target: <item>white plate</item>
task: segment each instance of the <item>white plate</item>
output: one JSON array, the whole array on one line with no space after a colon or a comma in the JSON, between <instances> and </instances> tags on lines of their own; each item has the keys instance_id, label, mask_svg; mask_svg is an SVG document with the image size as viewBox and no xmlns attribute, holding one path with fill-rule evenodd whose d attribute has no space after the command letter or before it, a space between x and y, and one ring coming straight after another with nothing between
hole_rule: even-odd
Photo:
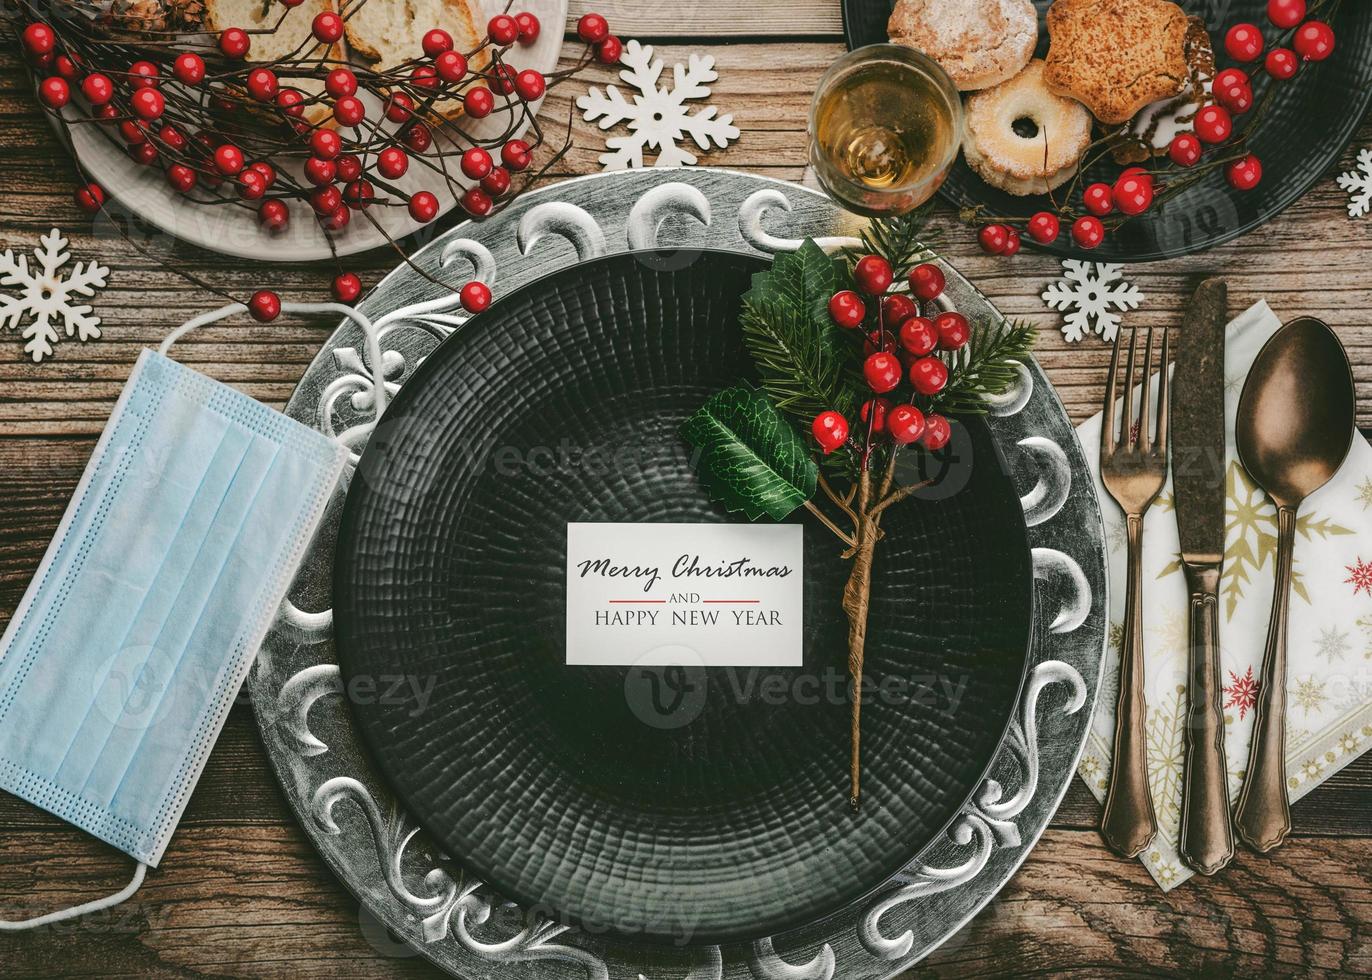
<instances>
[{"instance_id":1,"label":"white plate","mask_svg":"<svg viewBox=\"0 0 1372 980\"><path fill-rule=\"evenodd\" d=\"M275 235L260 228L255 209L233 205L195 205L169 187L160 168L139 166L92 125L67 126L70 143L84 170L127 210L181 240L231 256L277 262L309 261L358 253L386 244L386 236L368 220L356 214L346 230L333 234L334 250L330 249L326 234L307 212L304 202L292 203L292 221L284 232ZM507 61L517 69L531 67L546 74L556 67L566 27L568 0L523 0L519 8L536 14L543 28L533 45L514 44L507 52ZM457 198L448 185L425 167L415 166L395 185L407 191L427 189L437 194L442 214L457 206ZM403 237L422 227L403 207L374 207L368 211L393 239ZM506 126L505 114L498 110L485 119L465 126L480 137L498 138ZM504 0L483 0L488 16L504 10ZM414 40L416 51L424 28L417 25ZM461 182L467 183L451 160L450 169ZM527 119L513 134L522 134L527 127ZM377 105L368 105L369 112L377 112Z\"/></svg>"}]
</instances>

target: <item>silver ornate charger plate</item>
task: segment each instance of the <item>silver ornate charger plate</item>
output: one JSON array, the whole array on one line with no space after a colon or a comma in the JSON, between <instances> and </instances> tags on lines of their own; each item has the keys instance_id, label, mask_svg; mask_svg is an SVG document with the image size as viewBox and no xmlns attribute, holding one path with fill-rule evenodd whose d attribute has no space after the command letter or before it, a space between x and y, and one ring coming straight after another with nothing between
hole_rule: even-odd
<instances>
[{"instance_id":1,"label":"silver ornate charger plate","mask_svg":"<svg viewBox=\"0 0 1372 980\"><path fill-rule=\"evenodd\" d=\"M986 780L949 829L879 890L803 927L745 944L674 949L625 943L549 919L545 909L516 907L464 873L406 813L372 765L343 694L357 702L401 696L402 676L345 693L333 644L330 599L334 542L346 487L341 487L282 614L260 652L251 682L262 737L287 797L317 849L371 915L432 961L457 976L473 978L593 978L812 980L889 978L934 949L989 901L1024 859L1057 808L1082 750L1097 689L1105 637L1106 587L1102 523L1082 454L1064 410L1037 365L1023 364L1018 385L994 404L989 426L1020 492L1033 560L1038 615L1022 699ZM762 177L707 169L628 171L576 179L528 194L495 220L458 226L414 255L414 262L438 280L458 284L475 275L501 294L561 267L600 255L648 249L721 248L762 256L793 248L806 236L835 247L854 234L855 220L812 191ZM398 390L422 359L466 319L452 295L404 265L385 279L360 306L382 329L383 368L391 390ZM358 331L345 324L325 344L288 404L288 413L361 450L371 430L372 382ZM951 268L946 268L950 300L969 315L990 312L988 301Z\"/></svg>"}]
</instances>

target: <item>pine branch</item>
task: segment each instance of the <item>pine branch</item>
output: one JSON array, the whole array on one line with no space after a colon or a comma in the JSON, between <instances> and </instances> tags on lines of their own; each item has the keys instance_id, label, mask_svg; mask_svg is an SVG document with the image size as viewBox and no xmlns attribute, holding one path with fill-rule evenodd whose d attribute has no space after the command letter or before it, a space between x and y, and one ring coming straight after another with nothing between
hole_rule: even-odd
<instances>
[{"instance_id":1,"label":"pine branch","mask_svg":"<svg viewBox=\"0 0 1372 980\"><path fill-rule=\"evenodd\" d=\"M1017 364L1029 356L1037 334L1032 326L1022 321L1012 322L999 317L993 324L983 321L973 328L965 356L952 366L947 386L932 401L933 410L945 414L981 414L986 411L985 398L1005 393L1018 376Z\"/></svg>"},{"instance_id":2,"label":"pine branch","mask_svg":"<svg viewBox=\"0 0 1372 980\"><path fill-rule=\"evenodd\" d=\"M849 416L856 404L858 386L845 338L828 314L828 300L839 287L843 270L809 239L793 253L778 255L770 269L753 277L751 288L743 295L743 310L740 320L744 343L753 357L762 388L781 411L794 416L806 429L818 413L833 409Z\"/></svg>"},{"instance_id":3,"label":"pine branch","mask_svg":"<svg viewBox=\"0 0 1372 980\"><path fill-rule=\"evenodd\" d=\"M917 263L932 258L934 253L927 243L924 234L933 206L932 200L904 215L875 219L860 233L862 245L845 249L845 255L851 268L863 255L876 254L886 258L898 276Z\"/></svg>"},{"instance_id":4,"label":"pine branch","mask_svg":"<svg viewBox=\"0 0 1372 980\"><path fill-rule=\"evenodd\" d=\"M807 427L817 414L832 409L849 415L854 405L857 390L846 364L845 350L828 336L817 335L813 321L804 311L770 305L759 308L746 301L740 320L745 345L752 355L761 386L779 410L795 418Z\"/></svg>"}]
</instances>

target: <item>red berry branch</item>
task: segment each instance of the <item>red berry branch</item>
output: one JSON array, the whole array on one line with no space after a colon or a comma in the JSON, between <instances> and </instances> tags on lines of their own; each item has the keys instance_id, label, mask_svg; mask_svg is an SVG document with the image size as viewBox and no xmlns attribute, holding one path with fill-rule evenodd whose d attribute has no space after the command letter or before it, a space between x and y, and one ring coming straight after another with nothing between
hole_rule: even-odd
<instances>
[{"instance_id":1,"label":"red berry branch","mask_svg":"<svg viewBox=\"0 0 1372 980\"><path fill-rule=\"evenodd\" d=\"M921 214L875 226L864 237L864 248L850 256L852 288L837 290L828 301L829 316L844 331L867 330L861 344L861 374L869 393L857 411L860 438L855 440L848 419L834 408L815 415L810 431L825 456L845 447L851 448L850 488L840 494L820 472L819 484L852 524L852 534L839 534L849 545L843 556L853 561L841 602L848 620L848 665L853 684L851 729L850 802L855 809L860 801L861 694L873 559L885 511L927 485L927 481L896 485L899 451L910 446L937 453L952 439L947 406L964 411L979 411L983 395L1002 391L1014 377L1013 361L1026 356L1033 343L1033 330L1021 326L982 331L975 348L968 348L973 334L965 315L950 309L925 317L920 304L931 304L943 294L946 278L923 246L913 247L912 236L922 223ZM880 478L872 479L873 464L884 457ZM908 292L890 292L897 280L908 286Z\"/></svg>"},{"instance_id":2,"label":"red berry branch","mask_svg":"<svg viewBox=\"0 0 1372 980\"><path fill-rule=\"evenodd\" d=\"M741 332L757 371L761 391L738 387L718 394L684 425L705 487L731 510L781 520L803 505L845 545L841 557L852 562L841 601L848 623L848 662L852 685L850 803L856 809L860 799L860 725L864 656L873 560L886 511L928 484L899 478L898 462L909 449L938 453L949 444L953 431L947 416L985 411L985 397L1006 391L1033 345L1033 328L999 321L972 326L958 311L921 308L942 298L946 278L920 237L928 207L911 214L877 221L862 231L861 245L837 260L807 239L796 252L779 254L769 271L756 275L742 301ZM801 423L822 454L816 462L810 443L789 428Z\"/></svg>"},{"instance_id":3,"label":"red berry branch","mask_svg":"<svg viewBox=\"0 0 1372 980\"><path fill-rule=\"evenodd\" d=\"M375 216L375 208L404 208L415 222L430 223L440 214L438 190L447 190L469 217L484 218L503 209L570 149L570 135L538 172L532 169L533 155L547 140L529 105L592 63L616 64L622 47L602 15L585 14L576 26L586 50L572 67L545 75L532 69L516 70L504 59L511 46L532 44L543 28L532 13L498 14L489 21L486 39L470 51L457 51L447 30L418 28L414 57L389 68L369 68L339 59L336 51L348 21L370 0L356 0L314 17L308 33L288 56L269 61L249 61L254 38L280 30L300 0L279 0L280 15L269 29L206 31L202 24L124 22L76 3L41 8L32 0L18 0L9 17L34 76L39 102L65 128L87 124L141 165L157 169L190 207L232 207L250 210L267 233L281 233L295 221L311 221L330 244L356 217L368 220L403 254ZM75 204L91 214L107 206L105 190L89 180L74 190ZM331 286L336 300L352 303L362 291L357 275L340 269ZM502 123L498 135L479 137L469 122L494 116ZM421 173L430 186L408 191L395 183L408 173ZM481 291L463 292L464 307L483 306ZM272 309L264 302L249 304L260 320ZM527 123L530 139L513 137Z\"/></svg>"}]
</instances>

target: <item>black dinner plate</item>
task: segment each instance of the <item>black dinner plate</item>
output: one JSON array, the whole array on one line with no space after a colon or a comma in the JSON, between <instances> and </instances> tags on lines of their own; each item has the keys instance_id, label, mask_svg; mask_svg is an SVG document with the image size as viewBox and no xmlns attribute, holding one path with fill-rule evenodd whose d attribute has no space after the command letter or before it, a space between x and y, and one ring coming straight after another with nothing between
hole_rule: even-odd
<instances>
[{"instance_id":1,"label":"black dinner plate","mask_svg":"<svg viewBox=\"0 0 1372 980\"><path fill-rule=\"evenodd\" d=\"M1372 3L1344 0L1329 22L1336 32L1336 49L1327 61L1304 65L1296 77L1283 83L1268 80L1260 62L1242 66L1254 79L1256 104L1263 100L1264 85L1275 89L1273 102L1248 144L1264 165L1259 186L1247 192L1232 189L1217 169L1144 217L1131 220L1112 231L1094 251L1074 247L1066 226L1055 243L1040 247L1024 236L1023 243L1060 255L1099 261L1148 261L1192 253L1231 240L1261 225L1291 204L1334 166L1372 102ZM988 214L1026 218L1052 204L1046 196L1015 197L985 183L959 157L939 193L958 208L984 205ZM1180 6L1205 20L1216 51L1217 68L1232 64L1223 50L1224 31L1237 22L1251 22L1262 29L1269 48L1281 32L1266 17L1266 0L1179 0ZM886 23L894 4L889 0L842 0L845 35L849 48L888 42ZM1107 158L1087 170L1080 187L1094 180L1114 181L1123 168ZM1048 34L1043 20L1052 0L1034 0L1041 18L1036 58L1047 53Z\"/></svg>"},{"instance_id":2,"label":"black dinner plate","mask_svg":"<svg viewBox=\"0 0 1372 980\"><path fill-rule=\"evenodd\" d=\"M846 626L838 601L849 566L827 529L805 520L803 668L641 670L565 665L566 524L579 521L726 522L741 520L711 501L698 481L677 429L710 394L753 376L736 321L741 297L762 260L707 250L688 259L631 252L565 269L513 293L463 327L425 359L388 408L351 479L337 542L333 605L337 648L348 691L376 692L349 700L374 759L410 812L458 862L506 896L557 918L634 941L712 944L767 935L813 920L883 884L949 824L983 778L1018 701L1033 627L1032 573L1021 506L985 421L962 422L935 488L887 513L875 568L865 669L881 694L868 694L863 719L864 805L856 816L847 807L849 709L845 694ZM427 702L405 695L433 684Z\"/></svg>"}]
</instances>

